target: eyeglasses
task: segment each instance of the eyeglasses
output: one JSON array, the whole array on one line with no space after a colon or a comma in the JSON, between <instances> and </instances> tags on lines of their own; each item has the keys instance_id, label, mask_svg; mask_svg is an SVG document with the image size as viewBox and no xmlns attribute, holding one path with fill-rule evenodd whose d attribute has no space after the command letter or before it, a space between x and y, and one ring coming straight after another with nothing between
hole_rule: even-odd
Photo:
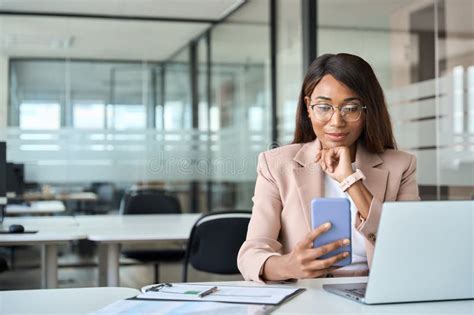
<instances>
[{"instance_id":1,"label":"eyeglasses","mask_svg":"<svg viewBox=\"0 0 474 315\"><path fill-rule=\"evenodd\" d=\"M312 104L314 105L309 105L316 119L325 122L329 121L332 117L334 113L336 108L340 111L342 118L347 122L354 122L358 120L361 116L363 110L367 109L368 107L357 104L348 104L341 106L335 106L328 104Z\"/></svg>"}]
</instances>

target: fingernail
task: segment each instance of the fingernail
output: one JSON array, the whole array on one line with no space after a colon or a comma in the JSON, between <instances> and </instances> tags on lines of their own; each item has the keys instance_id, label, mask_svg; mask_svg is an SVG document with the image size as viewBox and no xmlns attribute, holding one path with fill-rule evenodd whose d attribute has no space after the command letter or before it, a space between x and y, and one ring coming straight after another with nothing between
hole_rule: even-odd
<instances>
[{"instance_id":1,"label":"fingernail","mask_svg":"<svg viewBox=\"0 0 474 315\"><path fill-rule=\"evenodd\" d=\"M348 257L349 255L349 253L348 252L344 252L343 255L343 257Z\"/></svg>"},{"instance_id":2,"label":"fingernail","mask_svg":"<svg viewBox=\"0 0 474 315\"><path fill-rule=\"evenodd\" d=\"M328 222L324 224L324 228L330 228L331 227L331 223Z\"/></svg>"},{"instance_id":3,"label":"fingernail","mask_svg":"<svg viewBox=\"0 0 474 315\"><path fill-rule=\"evenodd\" d=\"M348 239L344 239L343 242L344 245L346 245L350 244L350 240Z\"/></svg>"}]
</instances>

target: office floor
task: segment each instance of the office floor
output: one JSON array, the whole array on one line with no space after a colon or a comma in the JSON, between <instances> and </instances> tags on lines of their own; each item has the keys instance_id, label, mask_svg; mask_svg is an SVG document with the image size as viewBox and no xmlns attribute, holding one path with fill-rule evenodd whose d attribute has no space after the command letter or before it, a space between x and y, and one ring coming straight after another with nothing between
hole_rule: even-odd
<instances>
[{"instance_id":1,"label":"office floor","mask_svg":"<svg viewBox=\"0 0 474 315\"><path fill-rule=\"evenodd\" d=\"M0 273L0 290L8 290L37 289L41 288L41 275L40 266L41 256L39 247L33 247L25 246L15 248L13 252L13 268L11 259L12 255L11 249L7 248L0 248L0 257L6 257L10 269ZM58 286L61 288L93 287L97 286L98 273L96 265L97 259L93 251L85 249L77 244L68 245L60 248L58 279ZM143 286L154 282L154 270L152 265L143 265L129 259L121 258L120 277L120 286L126 287L139 288ZM160 282L181 282L182 263L162 263L160 266ZM188 277L189 281L209 281L242 280L241 275L215 275L197 271L190 268Z\"/></svg>"}]
</instances>

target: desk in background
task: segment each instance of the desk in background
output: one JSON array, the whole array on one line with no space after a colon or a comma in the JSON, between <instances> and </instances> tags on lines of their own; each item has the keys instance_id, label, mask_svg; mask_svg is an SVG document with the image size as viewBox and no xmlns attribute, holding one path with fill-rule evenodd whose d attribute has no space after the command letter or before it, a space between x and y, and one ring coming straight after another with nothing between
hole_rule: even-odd
<instances>
[{"instance_id":1,"label":"desk in background","mask_svg":"<svg viewBox=\"0 0 474 315\"><path fill-rule=\"evenodd\" d=\"M4 228L12 224L22 224L26 230L36 230L40 232L33 234L0 234L0 246L37 245L42 245L42 258L43 288L57 288L57 245L80 239L87 239L99 243L99 286L119 286L119 261L121 244L136 244L174 241L184 243L188 240L192 227L201 214L158 214L156 215L113 215L79 216L31 217L5 218Z\"/></svg>"},{"instance_id":2,"label":"desk in background","mask_svg":"<svg viewBox=\"0 0 474 315\"><path fill-rule=\"evenodd\" d=\"M41 215L56 214L65 212L66 208L63 202L58 200L51 200L49 201L34 201L27 205L21 204L10 204L6 206L6 215Z\"/></svg>"},{"instance_id":3,"label":"desk in background","mask_svg":"<svg viewBox=\"0 0 474 315\"><path fill-rule=\"evenodd\" d=\"M92 192L83 192L61 193L49 193L47 194L39 192L29 192L24 194L21 196L15 197L16 200L31 202L36 201L60 201L68 205L68 212L71 213L70 202L74 203L76 205L71 209L75 209L77 212L81 212L85 211L85 204L91 204L95 205L98 199L97 194Z\"/></svg>"},{"instance_id":4,"label":"desk in background","mask_svg":"<svg viewBox=\"0 0 474 315\"><path fill-rule=\"evenodd\" d=\"M44 194L39 192L37 193L32 192L30 193L25 193L20 197L15 198L20 199L27 201L51 200L70 201L97 201L97 195L92 192L80 192L70 193L48 194Z\"/></svg>"},{"instance_id":5,"label":"desk in background","mask_svg":"<svg viewBox=\"0 0 474 315\"><path fill-rule=\"evenodd\" d=\"M0 246L41 245L42 288L56 288L58 276L57 271L58 267L57 248L58 244L64 244L74 240L86 239L87 235L79 232L77 223L73 217L63 216L55 217L7 217L2 224L5 229L12 224L20 224L24 226L26 231L38 231L37 233L7 234L0 234Z\"/></svg>"},{"instance_id":6,"label":"desk in background","mask_svg":"<svg viewBox=\"0 0 474 315\"><path fill-rule=\"evenodd\" d=\"M75 219L79 226L79 231L87 236L89 240L99 243L99 286L105 285L114 287L119 285L119 266L120 250L121 244L136 244L175 241L184 243L188 240L192 227L201 214L158 214L154 215L107 215L85 216L76 216Z\"/></svg>"}]
</instances>

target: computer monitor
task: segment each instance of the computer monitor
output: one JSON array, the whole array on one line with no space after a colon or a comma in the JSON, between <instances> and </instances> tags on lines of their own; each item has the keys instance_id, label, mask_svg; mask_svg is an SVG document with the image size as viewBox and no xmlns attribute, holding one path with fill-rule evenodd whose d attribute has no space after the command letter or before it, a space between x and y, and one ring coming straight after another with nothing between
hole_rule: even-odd
<instances>
[{"instance_id":1,"label":"computer monitor","mask_svg":"<svg viewBox=\"0 0 474 315\"><path fill-rule=\"evenodd\" d=\"M6 193L6 143L4 142L0 142L0 225L3 221L3 219L5 214L5 210L7 202Z\"/></svg>"},{"instance_id":2,"label":"computer monitor","mask_svg":"<svg viewBox=\"0 0 474 315\"><path fill-rule=\"evenodd\" d=\"M7 162L6 165L6 190L8 196L22 196L24 191L24 164L19 164Z\"/></svg>"}]
</instances>

